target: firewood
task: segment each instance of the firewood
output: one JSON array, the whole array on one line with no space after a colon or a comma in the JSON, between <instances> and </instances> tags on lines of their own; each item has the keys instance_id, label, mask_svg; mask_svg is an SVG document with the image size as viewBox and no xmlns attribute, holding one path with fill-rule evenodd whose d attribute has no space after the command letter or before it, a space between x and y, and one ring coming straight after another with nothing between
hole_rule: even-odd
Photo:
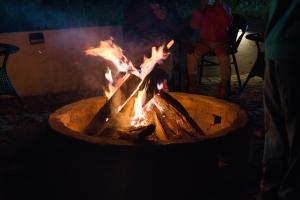
<instances>
[{"instance_id":1,"label":"firewood","mask_svg":"<svg viewBox=\"0 0 300 200\"><path fill-rule=\"evenodd\" d=\"M158 140L163 141L181 139L188 139L194 137L198 137L203 135L202 131L181 104L167 93L163 91L158 91L157 84L160 80L158 74L162 72L158 70L154 70L143 80L131 74L108 101L104 105L98 112L84 131L85 134L89 135L105 137L111 137L117 139L128 139L136 142L146 140L150 134ZM137 96L137 92L146 88L147 97L145 104L152 100L151 103L154 103L153 110L148 117L148 124L143 127L137 127L131 126L131 121L134 114L134 103Z\"/></svg>"},{"instance_id":2,"label":"firewood","mask_svg":"<svg viewBox=\"0 0 300 200\"><path fill-rule=\"evenodd\" d=\"M119 139L128 140L132 141L133 142L138 144L141 143L146 142L147 140L146 138L153 133L154 133L155 129L155 125L151 124L150 125L142 127L136 127L138 128L132 127L129 129L118 130L118 134L120 135Z\"/></svg>"},{"instance_id":3,"label":"firewood","mask_svg":"<svg viewBox=\"0 0 300 200\"><path fill-rule=\"evenodd\" d=\"M185 121L191 126L191 128L195 130L195 132L190 132L190 134L191 134L195 133L196 134L191 136L195 136L204 135L204 133L198 125L193 119L182 105L181 103L180 103L170 95L162 90L159 93L159 97L163 99L171 105L178 110L178 111L182 116Z\"/></svg>"},{"instance_id":4,"label":"firewood","mask_svg":"<svg viewBox=\"0 0 300 200\"><path fill-rule=\"evenodd\" d=\"M166 135L170 139L188 139L194 137L199 137L203 135L203 132L188 114L183 107L178 107L177 103L179 103L174 99L170 100L171 96L164 92L160 92L160 95L156 95L154 100L155 104L154 109L157 114L158 119L162 126Z\"/></svg>"},{"instance_id":5,"label":"firewood","mask_svg":"<svg viewBox=\"0 0 300 200\"><path fill-rule=\"evenodd\" d=\"M120 112L122 113L126 113L125 116L129 116L130 108L133 112L132 108L133 104L128 104L128 102L132 102L132 99L135 99L138 91L143 89L149 85L147 92L147 98L146 102L148 102L154 95L157 91L156 81L160 70L154 69L142 80L138 77L132 74L129 75L129 76L124 82L117 90L114 94L100 109L85 129L83 133L88 135L101 136L106 133L101 133L107 128L111 129L114 125L115 121L114 119L116 114ZM117 117L122 119L122 116Z\"/></svg>"},{"instance_id":6,"label":"firewood","mask_svg":"<svg viewBox=\"0 0 300 200\"><path fill-rule=\"evenodd\" d=\"M152 112L153 118L153 122L155 125L155 135L158 140L163 141L167 141L168 139L167 135L166 134L162 124L161 123L158 116L158 113L153 110Z\"/></svg>"},{"instance_id":7,"label":"firewood","mask_svg":"<svg viewBox=\"0 0 300 200\"><path fill-rule=\"evenodd\" d=\"M159 125L160 123L165 135L168 139L168 140L173 139L180 139L181 136L180 135L176 135L176 131L174 127L171 124L171 126L167 123L169 122L167 118L166 120L165 117L155 105L153 108L153 109L155 112L159 122ZM172 123L174 123L173 121Z\"/></svg>"},{"instance_id":8,"label":"firewood","mask_svg":"<svg viewBox=\"0 0 300 200\"><path fill-rule=\"evenodd\" d=\"M113 95L100 109L89 124L87 126L83 132L84 134L89 135L101 135L104 129L108 126L109 122L113 117L115 114L119 112L120 106L124 106L130 97L131 96L135 93L138 86L141 82L142 80L138 77L132 74L130 74L126 80L124 82L117 90Z\"/></svg>"}]
</instances>

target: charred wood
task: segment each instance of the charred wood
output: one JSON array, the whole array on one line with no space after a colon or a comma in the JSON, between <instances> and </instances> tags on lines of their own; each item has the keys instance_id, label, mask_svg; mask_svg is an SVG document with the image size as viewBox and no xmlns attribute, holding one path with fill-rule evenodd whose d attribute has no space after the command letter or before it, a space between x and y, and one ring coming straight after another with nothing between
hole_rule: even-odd
<instances>
[{"instance_id":1,"label":"charred wood","mask_svg":"<svg viewBox=\"0 0 300 200\"><path fill-rule=\"evenodd\" d=\"M121 85L113 95L100 109L89 124L87 126L83 132L87 135L100 135L110 122L109 122L113 116L117 114L119 111L120 106L125 105L128 100L135 92L137 87L141 82L142 80L138 77L132 74L131 73L122 85Z\"/></svg>"}]
</instances>

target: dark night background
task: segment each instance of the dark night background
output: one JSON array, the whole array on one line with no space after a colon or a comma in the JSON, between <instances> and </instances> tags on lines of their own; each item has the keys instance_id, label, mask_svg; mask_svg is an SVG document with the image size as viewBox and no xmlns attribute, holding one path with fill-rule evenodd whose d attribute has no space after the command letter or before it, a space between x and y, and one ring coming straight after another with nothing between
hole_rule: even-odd
<instances>
[{"instance_id":1,"label":"dark night background","mask_svg":"<svg viewBox=\"0 0 300 200\"><path fill-rule=\"evenodd\" d=\"M95 0L7 0L0 0L0 32L7 32L30 31L35 30L56 29L78 27L113 25L117 25L122 24L122 9L128 4L129 0L103 0L99 1ZM227 3L231 5L233 12L239 13L248 18L265 18L268 7L268 0L226 0ZM180 14L183 18L188 19L197 7L199 0L177 0Z\"/></svg>"}]
</instances>

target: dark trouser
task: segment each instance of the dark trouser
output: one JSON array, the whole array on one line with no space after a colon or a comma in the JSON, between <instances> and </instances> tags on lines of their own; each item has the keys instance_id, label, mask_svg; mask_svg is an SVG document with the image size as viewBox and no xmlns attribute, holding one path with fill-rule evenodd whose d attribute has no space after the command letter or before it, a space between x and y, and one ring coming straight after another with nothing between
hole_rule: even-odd
<instances>
[{"instance_id":1,"label":"dark trouser","mask_svg":"<svg viewBox=\"0 0 300 200\"><path fill-rule=\"evenodd\" d=\"M220 76L222 81L225 82L229 81L231 79L230 62L230 58L227 50L228 48L228 43L226 42L216 42L200 41L197 46L195 51L194 54L196 57L201 58L201 56L208 52L213 51L216 55L220 68Z\"/></svg>"},{"instance_id":2,"label":"dark trouser","mask_svg":"<svg viewBox=\"0 0 300 200\"><path fill-rule=\"evenodd\" d=\"M266 131L263 164L263 175L261 183L261 188L260 199L268 200L285 199L300 199L300 115L300 79L298 71L300 67L300 63L295 61L291 62L268 61L265 72L264 91L265 119Z\"/></svg>"},{"instance_id":3,"label":"dark trouser","mask_svg":"<svg viewBox=\"0 0 300 200\"><path fill-rule=\"evenodd\" d=\"M172 61L171 70L169 78L169 87L170 91L185 92L187 92L189 83L187 69L187 53L183 47L182 43L179 41L175 41L174 47L172 47L171 55Z\"/></svg>"},{"instance_id":4,"label":"dark trouser","mask_svg":"<svg viewBox=\"0 0 300 200\"><path fill-rule=\"evenodd\" d=\"M170 91L179 91L183 92L187 91L188 86L187 63L187 53L184 48L180 40L176 40L170 51L170 55L171 63L170 69L165 69L165 67L161 66L168 74L168 83ZM147 57L151 57L151 48L154 46L159 46L165 44L171 40L164 36L158 37L151 37L150 35L147 37L139 37L132 39L125 39L126 45L125 52L129 59L133 62L134 66L138 67L143 61L144 55L147 55Z\"/></svg>"}]
</instances>

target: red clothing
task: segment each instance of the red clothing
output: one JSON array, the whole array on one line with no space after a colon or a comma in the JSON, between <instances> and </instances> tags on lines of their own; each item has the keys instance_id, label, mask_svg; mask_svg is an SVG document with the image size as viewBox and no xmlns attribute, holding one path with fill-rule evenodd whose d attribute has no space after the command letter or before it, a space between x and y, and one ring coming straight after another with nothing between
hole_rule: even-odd
<instances>
[{"instance_id":1,"label":"red clothing","mask_svg":"<svg viewBox=\"0 0 300 200\"><path fill-rule=\"evenodd\" d=\"M222 4L219 3L213 6L208 6L202 10L198 10L194 13L192 18L190 24L193 29L200 29L200 39L203 40L211 42L224 42L228 41L227 29L231 23L231 16L229 12L224 8Z\"/></svg>"}]
</instances>

